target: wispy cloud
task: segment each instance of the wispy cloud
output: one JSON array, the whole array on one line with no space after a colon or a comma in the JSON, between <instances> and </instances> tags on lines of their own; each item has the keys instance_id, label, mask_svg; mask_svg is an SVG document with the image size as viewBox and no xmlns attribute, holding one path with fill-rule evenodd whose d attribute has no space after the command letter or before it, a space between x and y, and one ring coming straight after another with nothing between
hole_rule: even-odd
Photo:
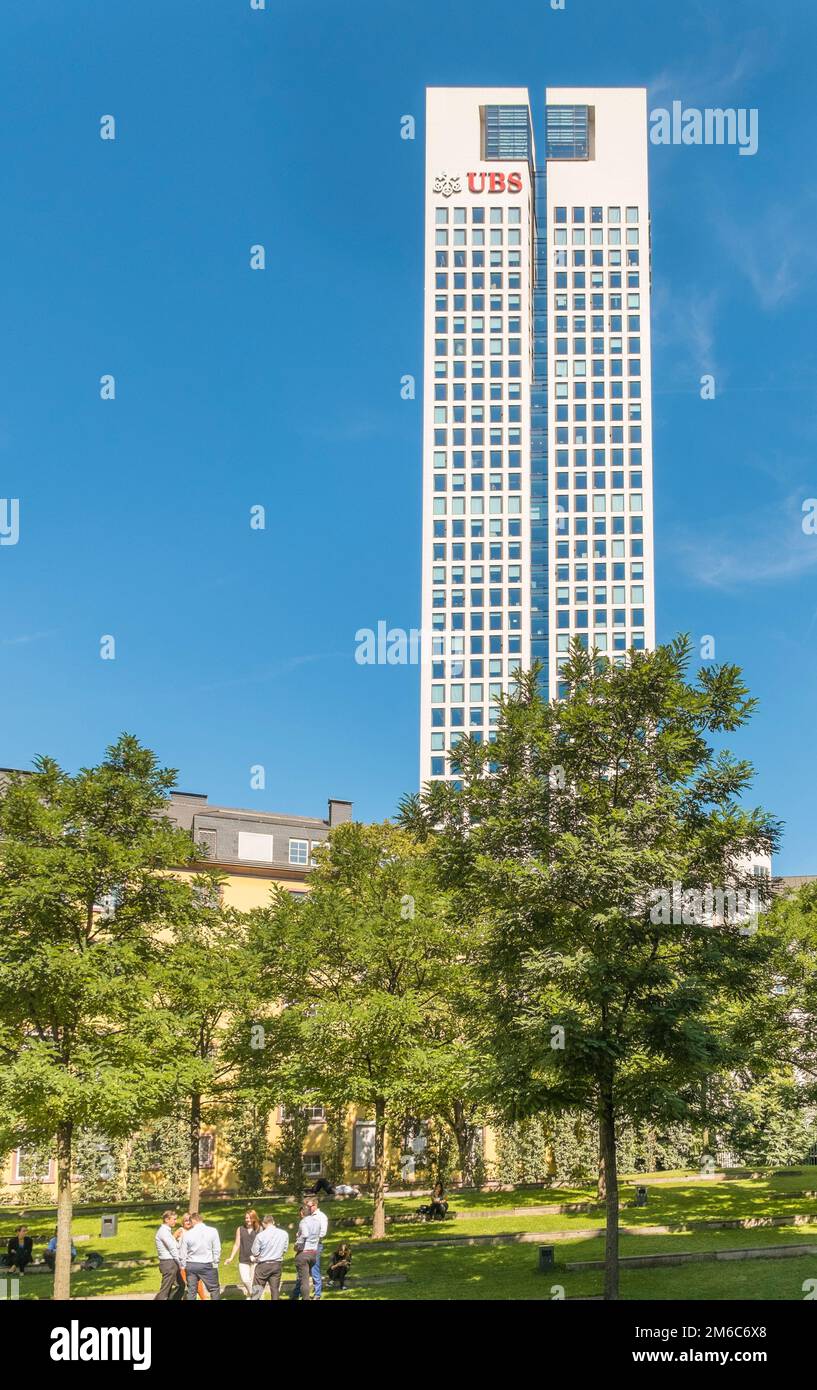
<instances>
[{"instance_id":1,"label":"wispy cloud","mask_svg":"<svg viewBox=\"0 0 817 1390\"><path fill-rule=\"evenodd\" d=\"M322 419L313 423L304 423L299 432L306 437L343 443L356 442L377 437L393 430L393 422L385 412L379 412L360 410L352 416L330 420Z\"/></svg>"},{"instance_id":2,"label":"wispy cloud","mask_svg":"<svg viewBox=\"0 0 817 1390\"><path fill-rule=\"evenodd\" d=\"M724 379L716 361L715 338L715 323L720 297L716 290L702 291L686 285L682 296L672 295L664 282L659 282L655 289L652 301L653 347L658 352L666 352L671 358L670 373L663 369L660 374L661 381L694 388L704 373L714 373L720 381Z\"/></svg>"},{"instance_id":3,"label":"wispy cloud","mask_svg":"<svg viewBox=\"0 0 817 1390\"><path fill-rule=\"evenodd\" d=\"M686 106L716 106L740 88L764 66L761 56L755 46L747 46L737 54L714 53L709 60L686 67L666 68L657 73L647 84L650 107L666 107L674 100L683 101Z\"/></svg>"},{"instance_id":4,"label":"wispy cloud","mask_svg":"<svg viewBox=\"0 0 817 1390\"><path fill-rule=\"evenodd\" d=\"M702 585L723 590L734 590L762 584L782 583L817 571L817 535L803 533L803 502L815 493L804 488L788 495L776 509L766 508L749 513L724 515L710 525L699 526L694 534L671 538L670 544L690 577Z\"/></svg>"},{"instance_id":5,"label":"wispy cloud","mask_svg":"<svg viewBox=\"0 0 817 1390\"><path fill-rule=\"evenodd\" d=\"M202 685L197 688L200 693L212 692L220 690L264 683L279 678L305 666L329 659L334 659L352 656L351 647L349 652L327 652L298 655L287 657L269 666L224 680Z\"/></svg>"},{"instance_id":6,"label":"wispy cloud","mask_svg":"<svg viewBox=\"0 0 817 1390\"><path fill-rule=\"evenodd\" d=\"M716 106L747 95L747 83L777 66L785 52L784 16L775 15L774 24L744 33L740 46L736 48L734 31L711 6L710 0L688 0L689 21L696 31L694 57L683 63L662 68L647 84L650 106L666 106L674 99L692 106Z\"/></svg>"},{"instance_id":7,"label":"wispy cloud","mask_svg":"<svg viewBox=\"0 0 817 1390\"><path fill-rule=\"evenodd\" d=\"M0 646L7 647L28 645L45 639L55 634L51 631L37 632L21 634L9 637L0 638Z\"/></svg>"},{"instance_id":8,"label":"wispy cloud","mask_svg":"<svg viewBox=\"0 0 817 1390\"><path fill-rule=\"evenodd\" d=\"M813 194L809 193L795 204L775 205L750 219L729 217L721 208L714 216L714 225L726 251L733 263L749 283L761 307L768 313L778 309L800 292L814 277L817 270L817 246L812 233L815 199Z\"/></svg>"}]
</instances>

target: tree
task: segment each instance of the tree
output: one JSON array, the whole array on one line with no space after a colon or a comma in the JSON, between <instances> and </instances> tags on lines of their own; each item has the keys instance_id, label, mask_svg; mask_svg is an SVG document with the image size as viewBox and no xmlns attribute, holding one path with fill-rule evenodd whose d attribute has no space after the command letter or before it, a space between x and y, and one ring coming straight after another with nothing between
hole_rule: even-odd
<instances>
[{"instance_id":1,"label":"tree","mask_svg":"<svg viewBox=\"0 0 817 1390\"><path fill-rule=\"evenodd\" d=\"M287 1054L290 1079L299 1086L303 1104L310 1097L325 1105L354 1105L374 1118L373 1209L372 1237L385 1235L386 1131L390 1110L412 1110L411 1093L415 1078L434 1068L438 1057L437 1024L446 1011L449 981L462 944L461 934L447 915L445 901L425 871L425 854L407 833L387 823L371 826L351 823L336 828L310 877L311 892L301 903L282 893L272 908L254 913L257 940L275 996L287 1002L282 1023L268 1025L296 1030L297 1042Z\"/></svg>"},{"instance_id":2,"label":"tree","mask_svg":"<svg viewBox=\"0 0 817 1390\"><path fill-rule=\"evenodd\" d=\"M417 1113L427 1120L432 1118L444 1126L456 1149L456 1168L464 1185L474 1184L480 1177L484 1166L480 1142L482 1129L487 1119L487 1100L483 1064L479 1049L470 1039L470 1023L476 1007L469 999L468 985L470 981L467 956L452 962L445 997L435 1020L435 1046L433 1067L424 1066L409 1087Z\"/></svg>"},{"instance_id":3,"label":"tree","mask_svg":"<svg viewBox=\"0 0 817 1390\"><path fill-rule=\"evenodd\" d=\"M251 1098L259 1114L268 1118L276 1108L280 1112L279 1136L270 1153L277 1175L287 1190L300 1197L304 1187L304 1146L309 1130L307 1107L321 1102L303 1059L307 1043L304 1011L289 1006L288 993L303 961L306 945L299 937L292 913L298 911L297 902L287 890L273 890L270 908L257 909L247 915L247 972L253 981L253 995L244 998L232 1016L220 1055L229 1063L233 1096L231 1108ZM279 935L276 921L287 921L289 930Z\"/></svg>"},{"instance_id":4,"label":"tree","mask_svg":"<svg viewBox=\"0 0 817 1390\"><path fill-rule=\"evenodd\" d=\"M123 1180L125 1200L142 1201L146 1196L156 1200L175 1203L185 1198L189 1184L189 1126L187 1114L175 1108L170 1113L163 1115L135 1133L127 1140Z\"/></svg>"},{"instance_id":5,"label":"tree","mask_svg":"<svg viewBox=\"0 0 817 1390\"><path fill-rule=\"evenodd\" d=\"M751 1076L730 1078L730 1084L724 1087L721 1101L723 1117L717 1128L724 1146L737 1156L739 1162L756 1166L778 1166L802 1162L815 1142L814 1110L806 1103L807 1089L797 1083L789 1067L754 1080Z\"/></svg>"},{"instance_id":6,"label":"tree","mask_svg":"<svg viewBox=\"0 0 817 1390\"><path fill-rule=\"evenodd\" d=\"M239 1191L246 1194L259 1194L264 1190L266 1165L271 1157L268 1136L269 1111L256 1095L237 1090L229 1100L225 1114L226 1119L225 1134L228 1150L235 1170Z\"/></svg>"},{"instance_id":7,"label":"tree","mask_svg":"<svg viewBox=\"0 0 817 1390\"><path fill-rule=\"evenodd\" d=\"M304 1148L309 1129L308 1107L291 1099L288 1104L282 1105L278 1139L273 1150L273 1157L279 1177L287 1192L292 1193L300 1200L305 1184L304 1159Z\"/></svg>"},{"instance_id":8,"label":"tree","mask_svg":"<svg viewBox=\"0 0 817 1390\"><path fill-rule=\"evenodd\" d=\"M189 886L188 907L183 919L175 922L163 943L154 967L156 1009L154 1026L175 1059L177 1094L189 1110L189 1210L198 1211L200 1200L200 1156L203 1127L229 1094L233 1060L225 1044L229 1036L232 1016L245 1008L254 991L246 944L246 925L241 913L222 905L223 875L206 870L196 874Z\"/></svg>"},{"instance_id":9,"label":"tree","mask_svg":"<svg viewBox=\"0 0 817 1390\"><path fill-rule=\"evenodd\" d=\"M812 1105L817 1105L817 882L803 884L797 892L776 896L764 924L778 944L776 988L784 1009L793 1023L788 1038L791 1047L780 1060L796 1070L803 1099Z\"/></svg>"},{"instance_id":10,"label":"tree","mask_svg":"<svg viewBox=\"0 0 817 1390\"><path fill-rule=\"evenodd\" d=\"M744 857L776 846L780 827L767 813L738 805L751 777L751 765L714 751L709 739L742 726L754 708L736 667L702 667L694 681L687 680L690 641L682 637L652 652L631 652L624 664L613 664L575 643L560 675L566 698L548 704L541 694L538 669L520 676L516 692L503 701L495 743L466 740L451 753L458 782L433 784L403 806L403 824L427 840L442 888L456 893L456 909L474 933L484 1006L481 1023L492 1098L509 1121L544 1112L584 1111L599 1127L606 1184L605 1298L618 1297L618 1125L623 1121L678 1121L696 1112L704 1078L734 1067L752 1052L757 1028L784 1026L771 992L769 940L735 918L721 922L709 890L758 890L765 900L770 887L753 878Z\"/></svg>"},{"instance_id":11,"label":"tree","mask_svg":"<svg viewBox=\"0 0 817 1390\"><path fill-rule=\"evenodd\" d=\"M12 775L0 790L0 1112L4 1131L18 1142L56 1142L58 1247L53 1294L57 1300L69 1297L72 1176L78 1130L95 1127L111 1137L127 1134L167 1103L173 1076L155 1033L150 977L158 929L174 921L184 906L184 887L166 871L192 857L192 841L161 813L176 777L131 735L122 735L98 766L68 776L51 758L36 759L33 773Z\"/></svg>"}]
</instances>

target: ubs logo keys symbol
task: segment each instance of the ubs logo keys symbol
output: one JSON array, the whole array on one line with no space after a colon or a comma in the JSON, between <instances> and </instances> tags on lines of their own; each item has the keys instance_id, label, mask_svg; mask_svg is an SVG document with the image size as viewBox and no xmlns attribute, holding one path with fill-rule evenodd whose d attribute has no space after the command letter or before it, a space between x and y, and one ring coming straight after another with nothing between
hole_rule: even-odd
<instances>
[{"instance_id":1,"label":"ubs logo keys symbol","mask_svg":"<svg viewBox=\"0 0 817 1390\"><path fill-rule=\"evenodd\" d=\"M449 176L444 172L437 176L434 183L433 192L447 198L453 194L462 192L460 176Z\"/></svg>"}]
</instances>

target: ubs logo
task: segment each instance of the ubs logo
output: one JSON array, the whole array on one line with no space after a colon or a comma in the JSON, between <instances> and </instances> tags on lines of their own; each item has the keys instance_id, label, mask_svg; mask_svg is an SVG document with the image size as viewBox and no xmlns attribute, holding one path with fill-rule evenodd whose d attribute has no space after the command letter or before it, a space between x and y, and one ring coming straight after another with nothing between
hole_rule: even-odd
<instances>
[{"instance_id":1,"label":"ubs logo","mask_svg":"<svg viewBox=\"0 0 817 1390\"><path fill-rule=\"evenodd\" d=\"M492 195L505 192L512 193L522 193L523 183L521 172L506 173L500 170L478 172L468 172L467 177L468 191L473 194L488 193ZM435 177L432 193L448 198L453 194L462 192L462 183L460 175L450 175L444 172Z\"/></svg>"}]
</instances>

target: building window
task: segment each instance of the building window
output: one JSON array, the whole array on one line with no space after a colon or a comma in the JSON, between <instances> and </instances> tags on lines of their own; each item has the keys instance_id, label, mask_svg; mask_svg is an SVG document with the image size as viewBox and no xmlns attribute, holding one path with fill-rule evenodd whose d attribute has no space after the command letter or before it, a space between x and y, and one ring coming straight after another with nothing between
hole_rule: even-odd
<instances>
[{"instance_id":1,"label":"building window","mask_svg":"<svg viewBox=\"0 0 817 1390\"><path fill-rule=\"evenodd\" d=\"M483 107L483 159L498 159L529 160L531 151L530 117L527 106L498 106L492 105Z\"/></svg>"},{"instance_id":2,"label":"building window","mask_svg":"<svg viewBox=\"0 0 817 1390\"><path fill-rule=\"evenodd\" d=\"M216 1136L211 1133L200 1135L199 1142L199 1165L202 1170L210 1170L214 1169Z\"/></svg>"},{"instance_id":3,"label":"building window","mask_svg":"<svg viewBox=\"0 0 817 1390\"><path fill-rule=\"evenodd\" d=\"M593 129L594 108L584 105L549 105L546 109L546 159L578 159L587 160L590 156L590 146Z\"/></svg>"},{"instance_id":4,"label":"building window","mask_svg":"<svg viewBox=\"0 0 817 1390\"><path fill-rule=\"evenodd\" d=\"M251 860L269 863L273 862L273 836L268 834L240 831L238 835L238 857L242 860Z\"/></svg>"},{"instance_id":5,"label":"building window","mask_svg":"<svg viewBox=\"0 0 817 1390\"><path fill-rule=\"evenodd\" d=\"M302 1157L303 1168L305 1176L311 1178L317 1178L321 1175L322 1165L321 1154L304 1154Z\"/></svg>"},{"instance_id":6,"label":"building window","mask_svg":"<svg viewBox=\"0 0 817 1390\"><path fill-rule=\"evenodd\" d=\"M300 839L289 839L289 863L293 865L298 865L307 866L309 859L309 841Z\"/></svg>"},{"instance_id":7,"label":"building window","mask_svg":"<svg viewBox=\"0 0 817 1390\"><path fill-rule=\"evenodd\" d=\"M43 1160L42 1154L36 1149L28 1149L21 1147L14 1151L12 1171L12 1183L52 1183L55 1179L55 1163L53 1159Z\"/></svg>"},{"instance_id":8,"label":"building window","mask_svg":"<svg viewBox=\"0 0 817 1390\"><path fill-rule=\"evenodd\" d=\"M201 854L201 857L212 860L216 858L217 844L217 833L215 829L199 829L196 833L196 844Z\"/></svg>"},{"instance_id":9,"label":"building window","mask_svg":"<svg viewBox=\"0 0 817 1390\"><path fill-rule=\"evenodd\" d=\"M192 884L192 897L198 906L205 909L217 910L221 905L223 894L222 885L208 877L203 876L200 882Z\"/></svg>"},{"instance_id":10,"label":"building window","mask_svg":"<svg viewBox=\"0 0 817 1390\"><path fill-rule=\"evenodd\" d=\"M372 1166L374 1162L375 1126L373 1122L357 1121L354 1126L353 1149L353 1168L357 1170L365 1169Z\"/></svg>"}]
</instances>

